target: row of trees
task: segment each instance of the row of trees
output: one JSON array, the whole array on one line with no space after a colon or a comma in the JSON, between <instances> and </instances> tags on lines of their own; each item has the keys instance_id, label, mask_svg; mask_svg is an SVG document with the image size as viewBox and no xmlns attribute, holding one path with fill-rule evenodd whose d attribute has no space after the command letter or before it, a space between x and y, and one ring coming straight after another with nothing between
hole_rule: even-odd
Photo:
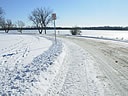
<instances>
[{"instance_id":1,"label":"row of trees","mask_svg":"<svg viewBox=\"0 0 128 96\"><path fill-rule=\"evenodd\" d=\"M14 27L18 27L20 29L18 31L22 33L22 29L25 25L24 22L19 20L18 20L14 25L10 19L5 19L4 16L4 12L2 8L0 8L0 27L4 29L6 33L8 33L10 29L10 28Z\"/></svg>"},{"instance_id":2,"label":"row of trees","mask_svg":"<svg viewBox=\"0 0 128 96\"><path fill-rule=\"evenodd\" d=\"M41 35L44 29L45 31L45 35L46 33L46 28L48 24L52 22L52 12L53 12L51 9L47 8L38 8L36 9L35 9L32 11L30 16L28 17L30 21L32 21L34 25L35 25L38 30ZM0 28L4 29L6 33L8 33L11 27L12 28L18 28L19 30L18 31L22 33L22 29L25 25L26 24L22 21L20 20L18 20L14 25L10 19L5 19L4 16L4 12L2 8L0 8Z\"/></svg>"}]
</instances>

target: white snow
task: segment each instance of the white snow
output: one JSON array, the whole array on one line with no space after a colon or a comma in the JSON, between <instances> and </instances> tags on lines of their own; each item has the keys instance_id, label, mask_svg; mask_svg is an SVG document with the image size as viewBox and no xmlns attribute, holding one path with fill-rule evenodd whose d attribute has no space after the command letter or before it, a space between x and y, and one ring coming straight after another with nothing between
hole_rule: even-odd
<instances>
[{"instance_id":1,"label":"white snow","mask_svg":"<svg viewBox=\"0 0 128 96\"><path fill-rule=\"evenodd\" d=\"M55 44L54 40L48 37L45 37L37 35L16 35L8 34L10 35L5 34L1 34L0 37L0 83L0 95L4 96L9 95L18 95L18 96L22 95L27 96L32 96L40 95L44 94L47 89L57 73L57 69L58 70L62 60L61 59L56 61L55 60L59 55L63 60L63 54L61 55L59 54L63 53L62 50L62 45L61 41L59 41L56 43Z\"/></svg>"},{"instance_id":2,"label":"white snow","mask_svg":"<svg viewBox=\"0 0 128 96\"><path fill-rule=\"evenodd\" d=\"M77 46L72 46L74 45L70 44L71 45L65 44L69 46L69 49L73 51L72 53L71 51L73 63L69 63L72 64L69 66L70 70L67 73L67 79L64 81L66 81L63 85L62 90L59 95L64 96L78 96L79 94L82 96L127 96L128 92L127 90L128 88L128 81L127 77L128 69L128 58L127 54L128 50L127 51L128 45L127 43L111 40L100 39L75 37L67 36L68 37L62 36L60 36L67 40L67 42L74 42ZM83 87L82 89L81 85L86 85L84 89L84 92L87 92L85 93L81 93L83 92ZM77 82L74 81L77 80L81 82L79 83L81 84L77 85ZM85 66L83 67L80 66L82 66L81 63ZM87 81L87 85L86 83L83 83ZM86 69L84 71L83 68L84 68ZM73 53L74 52L75 53L73 56ZM86 74L85 76L82 75ZM79 47L76 47L78 46L79 44ZM83 60L80 59L84 58L83 59ZM85 61L84 62L84 63L81 62ZM84 81L83 79L84 77Z\"/></svg>"},{"instance_id":3,"label":"white snow","mask_svg":"<svg viewBox=\"0 0 128 96\"><path fill-rule=\"evenodd\" d=\"M33 59L35 57L39 55L45 51L49 49L48 48L52 45L52 42L43 38L41 38L38 36L33 36L27 35L29 36L23 35L0 35L0 42L1 40L0 45L1 45L0 48L0 63L1 61L3 66L4 65L8 66L9 70L12 68L14 68L15 64L19 63L17 64L21 65L23 62L23 64L27 64L31 62Z\"/></svg>"},{"instance_id":4,"label":"white snow","mask_svg":"<svg viewBox=\"0 0 128 96\"><path fill-rule=\"evenodd\" d=\"M81 36L91 37L98 38L106 38L120 40L128 40L128 31L121 31L107 30L81 30L82 34L81 32ZM71 35L70 30L58 30L57 33L59 35ZM52 31L48 31L50 33L54 33Z\"/></svg>"},{"instance_id":5,"label":"white snow","mask_svg":"<svg viewBox=\"0 0 128 96\"><path fill-rule=\"evenodd\" d=\"M100 38L96 36L82 38L84 37L78 36L80 37L68 36L64 36L58 35L61 37L57 39L57 43L52 36L42 35L30 35L8 34L0 34L0 95L4 96L8 95L13 96L67 96L126 96L127 92L127 87L128 83L127 76L127 49L128 45L124 42L120 42L114 39L104 38ZM114 62L117 60L118 61L118 65Z\"/></svg>"}]
</instances>

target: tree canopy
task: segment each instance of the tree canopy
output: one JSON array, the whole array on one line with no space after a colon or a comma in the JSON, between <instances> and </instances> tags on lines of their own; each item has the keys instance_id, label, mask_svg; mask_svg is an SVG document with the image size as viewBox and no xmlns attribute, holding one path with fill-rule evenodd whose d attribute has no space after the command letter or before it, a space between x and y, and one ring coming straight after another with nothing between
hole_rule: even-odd
<instances>
[{"instance_id":1,"label":"tree canopy","mask_svg":"<svg viewBox=\"0 0 128 96\"><path fill-rule=\"evenodd\" d=\"M45 29L45 35L46 33L46 27L52 20L52 15L51 17L52 13L52 10L48 8L37 8L35 9L34 9L29 17L30 20L35 24L38 29L40 34L42 34L43 28Z\"/></svg>"}]
</instances>

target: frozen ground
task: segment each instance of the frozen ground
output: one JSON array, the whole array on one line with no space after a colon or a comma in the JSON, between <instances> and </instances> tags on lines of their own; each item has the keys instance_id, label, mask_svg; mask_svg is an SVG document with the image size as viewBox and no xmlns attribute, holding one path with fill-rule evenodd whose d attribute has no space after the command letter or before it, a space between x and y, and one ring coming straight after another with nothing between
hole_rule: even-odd
<instances>
[{"instance_id":1,"label":"frozen ground","mask_svg":"<svg viewBox=\"0 0 128 96\"><path fill-rule=\"evenodd\" d=\"M127 57L128 51L128 45L127 43L105 39L88 38L67 36L59 36L59 39L57 39L57 43L50 37L35 35L3 35L1 34L0 42L2 46L0 46L0 77L0 95L7 96L5 95L16 96L127 96L128 92L128 55Z\"/></svg>"}]
</instances>

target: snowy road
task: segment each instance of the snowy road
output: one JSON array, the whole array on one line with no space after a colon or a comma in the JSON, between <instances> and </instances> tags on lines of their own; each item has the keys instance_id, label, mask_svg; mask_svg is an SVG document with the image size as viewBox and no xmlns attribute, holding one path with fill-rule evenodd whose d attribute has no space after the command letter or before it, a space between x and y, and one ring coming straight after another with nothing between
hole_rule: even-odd
<instances>
[{"instance_id":1,"label":"snowy road","mask_svg":"<svg viewBox=\"0 0 128 96\"><path fill-rule=\"evenodd\" d=\"M100 40L83 38L73 37L60 37L64 39L63 40L67 48L67 55L63 63L63 65L59 73L53 83L49 89L46 94L46 96L127 96L128 92L128 54L128 44L126 43L117 42L113 41L105 40Z\"/></svg>"},{"instance_id":2,"label":"snowy road","mask_svg":"<svg viewBox=\"0 0 128 96\"><path fill-rule=\"evenodd\" d=\"M78 46L73 43L67 42L69 41L64 41L64 43L66 48L65 49L66 55L64 59L64 62L63 62L61 67L59 71L59 73L55 78L52 84L51 85L51 86L45 95L46 96L59 96L57 95L62 96L81 96L85 95L86 96L87 92L87 89L88 91L86 84L87 86L87 82L86 77L87 77L85 64L84 59L85 61L84 55L85 55L82 49Z\"/></svg>"},{"instance_id":3,"label":"snowy road","mask_svg":"<svg viewBox=\"0 0 128 96\"><path fill-rule=\"evenodd\" d=\"M0 95L5 96L127 96L128 92L128 48L128 44L123 42L108 40L102 40L77 37L61 36L55 44L54 39L48 37L33 35L2 35L1 33L0 38L1 42L0 43L0 58Z\"/></svg>"}]
</instances>

